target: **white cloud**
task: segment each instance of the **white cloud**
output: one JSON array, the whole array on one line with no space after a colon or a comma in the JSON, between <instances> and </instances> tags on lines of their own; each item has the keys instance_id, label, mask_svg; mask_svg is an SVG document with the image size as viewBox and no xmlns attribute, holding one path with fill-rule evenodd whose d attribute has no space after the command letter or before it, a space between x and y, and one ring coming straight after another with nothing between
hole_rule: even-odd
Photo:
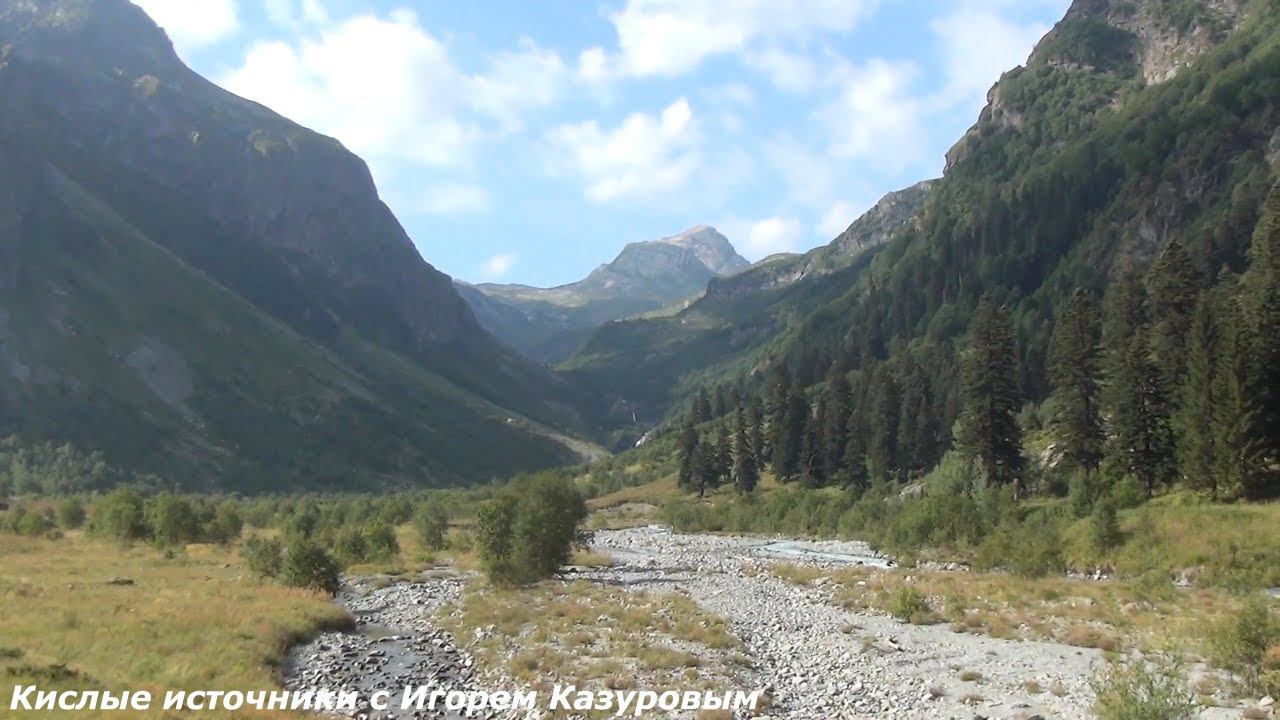
<instances>
[{"instance_id":1,"label":"white cloud","mask_svg":"<svg viewBox=\"0 0 1280 720\"><path fill-rule=\"evenodd\" d=\"M308 31L294 42L266 41L251 45L241 65L220 79L232 91L265 104L293 120L333 136L370 162L378 176L403 163L440 168L468 167L477 143L492 132L494 123L504 132L519 129L526 112L554 103L567 72L559 56L524 40L518 49L493 55L483 73L467 74L456 66L446 45L422 27L414 12L400 9L384 17L368 14L355 16Z\"/></svg>"},{"instance_id":2,"label":"white cloud","mask_svg":"<svg viewBox=\"0 0 1280 720\"><path fill-rule=\"evenodd\" d=\"M629 0L624 8L611 16L618 37L619 55L616 61L621 71L636 76L683 74L693 69L708 57L742 51L758 39L802 39L817 32L849 31L875 4L874 0L791 0L785 3L774 0Z\"/></svg>"},{"instance_id":3,"label":"white cloud","mask_svg":"<svg viewBox=\"0 0 1280 720\"><path fill-rule=\"evenodd\" d=\"M236 33L240 28L237 0L134 0L157 24L163 28L178 49L180 54L214 44Z\"/></svg>"},{"instance_id":4,"label":"white cloud","mask_svg":"<svg viewBox=\"0 0 1280 720\"><path fill-rule=\"evenodd\" d=\"M605 130L595 121L559 126L548 134L548 146L553 169L565 170L581 176L586 183L586 196L595 201L604 202L621 198L647 198L684 187L700 167L702 159L698 146L700 138L690 105L685 98L679 98L657 115L636 112L630 115L615 129Z\"/></svg>"},{"instance_id":5,"label":"white cloud","mask_svg":"<svg viewBox=\"0 0 1280 720\"><path fill-rule=\"evenodd\" d=\"M308 25L323 25L330 22L330 17L326 8L317 0L264 0L264 9L269 20L277 25L296 30Z\"/></svg>"},{"instance_id":6,"label":"white cloud","mask_svg":"<svg viewBox=\"0 0 1280 720\"><path fill-rule=\"evenodd\" d=\"M739 253L750 260L755 261L776 253L795 251L805 235L805 225L795 217L783 216L775 216L758 220L744 220L733 218L717 224L725 233Z\"/></svg>"},{"instance_id":7,"label":"white cloud","mask_svg":"<svg viewBox=\"0 0 1280 720\"><path fill-rule=\"evenodd\" d=\"M774 47L751 53L746 58L746 64L766 74L777 88L791 93L803 93L812 89L818 81L820 74L811 58L803 54Z\"/></svg>"},{"instance_id":8,"label":"white cloud","mask_svg":"<svg viewBox=\"0 0 1280 720\"><path fill-rule=\"evenodd\" d=\"M1025 62L1035 44L1049 29L1048 25L1034 22L1021 24L1000 14L999 2L972 2L955 6L946 14L936 18L929 25L939 39L947 81L939 101L946 103L964 103L966 110L979 110L985 101L986 92L1004 72Z\"/></svg>"},{"instance_id":9,"label":"white cloud","mask_svg":"<svg viewBox=\"0 0 1280 720\"><path fill-rule=\"evenodd\" d=\"M502 253L494 256L488 259L484 265L483 271L486 277L490 279L497 279L506 275L516 263L518 256L514 253Z\"/></svg>"},{"instance_id":10,"label":"white cloud","mask_svg":"<svg viewBox=\"0 0 1280 720\"><path fill-rule=\"evenodd\" d=\"M864 204L857 204L842 200L834 203L831 207L823 216L816 227L816 230L823 239L833 239L845 231L851 223L859 217L869 208Z\"/></svg>"},{"instance_id":11,"label":"white cloud","mask_svg":"<svg viewBox=\"0 0 1280 720\"><path fill-rule=\"evenodd\" d=\"M464 183L448 182L430 187L424 194L424 198L418 209L426 214L457 214L479 212L487 209L491 201L486 190L481 187Z\"/></svg>"},{"instance_id":12,"label":"white cloud","mask_svg":"<svg viewBox=\"0 0 1280 720\"><path fill-rule=\"evenodd\" d=\"M839 85L836 98L818 113L826 129L831 153L843 159L869 159L892 168L903 168L918 158L925 134L924 115L928 109L922 98L913 94L912 87L917 71L913 64L874 58L860 65L845 63L835 71Z\"/></svg>"}]
</instances>

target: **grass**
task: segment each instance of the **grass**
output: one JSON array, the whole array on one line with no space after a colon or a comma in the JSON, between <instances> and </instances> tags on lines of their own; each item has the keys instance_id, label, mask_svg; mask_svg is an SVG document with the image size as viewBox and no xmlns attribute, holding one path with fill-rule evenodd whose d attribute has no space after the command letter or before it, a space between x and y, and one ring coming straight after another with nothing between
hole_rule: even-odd
<instances>
[{"instance_id":1,"label":"grass","mask_svg":"<svg viewBox=\"0 0 1280 720\"><path fill-rule=\"evenodd\" d=\"M498 589L476 580L456 606L443 610L440 624L454 634L486 667L497 667L515 679L533 685L570 681L582 687L719 688L732 689L733 662L721 666L715 658L734 655L741 645L723 620L707 613L684 595L636 592L585 581L565 582L553 581L522 589Z\"/></svg>"},{"instance_id":2,"label":"grass","mask_svg":"<svg viewBox=\"0 0 1280 720\"><path fill-rule=\"evenodd\" d=\"M4 646L0 656L0 707L7 708L13 685L38 683L43 689L148 689L158 700L169 689L276 689L281 661L290 645L323 630L349 626L350 618L326 598L313 593L250 580L234 551L196 544L169 559L149 546L125 548L76 535L55 541L0 535L0 607L0 635ZM135 713L78 711L75 717L142 717ZM259 717L302 717L292 713L259 713ZM132 585L106 583L114 577L134 580ZM244 712L207 715L211 717L245 717Z\"/></svg>"}]
</instances>

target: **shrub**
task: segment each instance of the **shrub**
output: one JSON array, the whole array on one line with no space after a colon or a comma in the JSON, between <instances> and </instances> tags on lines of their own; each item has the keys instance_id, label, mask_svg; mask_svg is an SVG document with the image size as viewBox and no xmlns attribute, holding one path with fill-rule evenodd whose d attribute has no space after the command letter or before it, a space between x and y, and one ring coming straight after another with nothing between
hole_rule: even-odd
<instances>
[{"instance_id":1,"label":"shrub","mask_svg":"<svg viewBox=\"0 0 1280 720\"><path fill-rule=\"evenodd\" d=\"M1095 549L1100 553L1105 552L1121 544L1123 539L1118 520L1114 501L1108 496L1103 496L1095 505L1091 519L1091 526L1092 538Z\"/></svg>"},{"instance_id":2,"label":"shrub","mask_svg":"<svg viewBox=\"0 0 1280 720\"><path fill-rule=\"evenodd\" d=\"M348 564L363 563L369 556L364 534L359 527L347 526L338 531L332 543L333 550L336 556Z\"/></svg>"},{"instance_id":3,"label":"shrub","mask_svg":"<svg viewBox=\"0 0 1280 720\"><path fill-rule=\"evenodd\" d=\"M263 578L269 577L274 578L280 573L283 549L282 545L279 540L253 535L246 539L241 548L241 554L250 570L256 575Z\"/></svg>"},{"instance_id":4,"label":"shrub","mask_svg":"<svg viewBox=\"0 0 1280 720\"><path fill-rule=\"evenodd\" d=\"M901 621L913 624L927 624L933 620L932 609L925 596L910 586L902 586L894 595L890 603L890 610L893 616Z\"/></svg>"},{"instance_id":5,"label":"shrub","mask_svg":"<svg viewBox=\"0 0 1280 720\"><path fill-rule=\"evenodd\" d=\"M92 529L103 535L126 543L146 538L149 533L143 501L139 493L127 488L119 488L108 495L97 505Z\"/></svg>"},{"instance_id":6,"label":"shrub","mask_svg":"<svg viewBox=\"0 0 1280 720\"><path fill-rule=\"evenodd\" d=\"M1185 684L1181 670L1177 664L1157 656L1151 664L1141 660L1121 661L1112 664L1095 677L1092 683L1096 698L1094 709L1099 720L1190 720L1198 715L1193 694Z\"/></svg>"},{"instance_id":7,"label":"shrub","mask_svg":"<svg viewBox=\"0 0 1280 720\"><path fill-rule=\"evenodd\" d=\"M418 509L413 519L413 524L421 544L426 550L440 550L445 547L448 524L448 517L443 508L435 503L429 503Z\"/></svg>"},{"instance_id":8,"label":"shrub","mask_svg":"<svg viewBox=\"0 0 1280 720\"><path fill-rule=\"evenodd\" d=\"M475 532L475 542L485 569L491 580L506 584L524 585L551 576L568 562L574 546L579 540L579 525L586 516L586 506L576 488L564 478L549 473L528 478L510 486L500 495L484 503L478 508Z\"/></svg>"},{"instance_id":9,"label":"shrub","mask_svg":"<svg viewBox=\"0 0 1280 720\"><path fill-rule=\"evenodd\" d=\"M41 537L55 529L55 524L50 517L41 512L27 511L17 517L14 529L18 534L30 537Z\"/></svg>"},{"instance_id":10,"label":"shrub","mask_svg":"<svg viewBox=\"0 0 1280 720\"><path fill-rule=\"evenodd\" d=\"M237 506L233 501L227 500L220 504L215 511L206 531L207 535L211 541L225 545L239 538L243 529L244 521Z\"/></svg>"},{"instance_id":11,"label":"shrub","mask_svg":"<svg viewBox=\"0 0 1280 720\"><path fill-rule=\"evenodd\" d=\"M82 503L77 498L69 497L64 499L59 503L57 511L58 519L58 524L65 529L77 529L83 526L86 519L86 512Z\"/></svg>"},{"instance_id":12,"label":"shrub","mask_svg":"<svg viewBox=\"0 0 1280 720\"><path fill-rule=\"evenodd\" d=\"M393 527L385 522L378 520L366 526L363 532L366 551L368 559L384 561L392 558L399 554L400 550L397 538Z\"/></svg>"},{"instance_id":13,"label":"shrub","mask_svg":"<svg viewBox=\"0 0 1280 720\"><path fill-rule=\"evenodd\" d=\"M278 580L288 586L314 589L334 596L340 589L340 570L335 560L317 543L307 538L295 537L285 550L279 569Z\"/></svg>"},{"instance_id":14,"label":"shrub","mask_svg":"<svg viewBox=\"0 0 1280 720\"><path fill-rule=\"evenodd\" d=\"M1273 615L1269 598L1259 593L1250 597L1235 617L1226 620L1212 631L1209 643L1214 663L1236 673L1249 691L1265 691L1263 677L1267 670L1269 651L1274 651L1274 646L1280 645L1280 622Z\"/></svg>"},{"instance_id":15,"label":"shrub","mask_svg":"<svg viewBox=\"0 0 1280 720\"><path fill-rule=\"evenodd\" d=\"M147 518L154 540L160 545L182 545L200 539L200 525L199 520L190 502L185 498L172 494L163 494L154 498L147 506Z\"/></svg>"}]
</instances>

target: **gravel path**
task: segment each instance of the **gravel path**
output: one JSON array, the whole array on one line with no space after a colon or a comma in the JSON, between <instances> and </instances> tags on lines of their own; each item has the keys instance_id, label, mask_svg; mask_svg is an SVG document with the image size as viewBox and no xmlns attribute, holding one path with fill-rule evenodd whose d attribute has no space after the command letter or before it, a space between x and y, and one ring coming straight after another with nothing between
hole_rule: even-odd
<instances>
[{"instance_id":1,"label":"gravel path","mask_svg":"<svg viewBox=\"0 0 1280 720\"><path fill-rule=\"evenodd\" d=\"M756 539L700 535L678 535L657 527L597 532L595 547L614 556L616 566L586 574L598 580L656 592L684 591L704 608L729 620L766 677L772 678L773 716L799 719L874 718L1086 718L1093 698L1088 685L1099 652L1051 643L1003 640L953 632L946 625L918 626L903 624L885 616L848 612L830 604L830 592L822 586L798 586L772 576L767 569L778 561L769 544ZM787 563L827 567L842 564L830 555L872 556L864 543L787 543L816 551L820 556L790 555ZM1046 691L1031 695L1022 686L1032 680ZM961 680L965 671L981 673L981 680Z\"/></svg>"}]
</instances>

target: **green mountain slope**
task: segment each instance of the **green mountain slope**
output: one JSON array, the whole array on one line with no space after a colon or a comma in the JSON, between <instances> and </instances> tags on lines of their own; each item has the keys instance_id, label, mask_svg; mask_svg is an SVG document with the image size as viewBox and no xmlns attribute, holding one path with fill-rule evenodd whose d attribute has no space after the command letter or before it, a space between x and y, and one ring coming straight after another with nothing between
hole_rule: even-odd
<instances>
[{"instance_id":1,"label":"green mountain slope","mask_svg":"<svg viewBox=\"0 0 1280 720\"><path fill-rule=\"evenodd\" d=\"M4 361L1 430L37 439L72 440L131 468L162 473L179 484L263 488L475 482L520 469L556 464L576 457L547 426L580 430L574 395L561 380L500 345L481 329L447 277L422 261L401 227L378 198L365 164L336 143L212 85L180 64L164 34L140 10L123 0L44 0L0 5L0 139L6 190L0 209L0 331Z\"/></svg>"},{"instance_id":2,"label":"green mountain slope","mask_svg":"<svg viewBox=\"0 0 1280 720\"><path fill-rule=\"evenodd\" d=\"M539 288L521 285L456 283L460 294L470 303L481 324L493 334L533 359L553 364L569 357L592 328L615 320L664 310L702 295L710 279L732 275L750 266L716 229L699 225L676 235L653 241L629 243L613 261L600 266L583 280L552 288Z\"/></svg>"}]
</instances>

